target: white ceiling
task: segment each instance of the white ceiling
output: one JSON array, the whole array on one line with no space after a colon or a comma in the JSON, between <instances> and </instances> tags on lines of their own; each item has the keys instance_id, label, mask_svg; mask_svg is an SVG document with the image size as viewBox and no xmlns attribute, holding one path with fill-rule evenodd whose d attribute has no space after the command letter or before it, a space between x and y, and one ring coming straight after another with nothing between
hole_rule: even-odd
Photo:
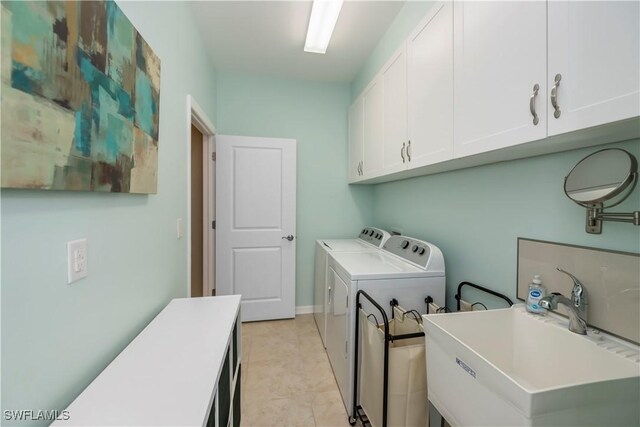
<instances>
[{"instance_id":1,"label":"white ceiling","mask_svg":"<svg viewBox=\"0 0 640 427\"><path fill-rule=\"evenodd\" d=\"M362 65L403 5L404 1L345 1L326 54L305 53L303 49L312 5L311 1L203 1L191 3L196 20L216 69L264 73L278 76L316 81L349 82L355 77Z\"/></svg>"}]
</instances>

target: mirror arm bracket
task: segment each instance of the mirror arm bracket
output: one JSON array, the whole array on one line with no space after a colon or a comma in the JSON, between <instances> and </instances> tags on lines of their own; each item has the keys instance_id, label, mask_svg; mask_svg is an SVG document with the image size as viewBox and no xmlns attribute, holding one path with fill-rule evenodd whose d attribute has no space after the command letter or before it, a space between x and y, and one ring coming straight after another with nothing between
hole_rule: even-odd
<instances>
[{"instance_id":1,"label":"mirror arm bracket","mask_svg":"<svg viewBox=\"0 0 640 427\"><path fill-rule=\"evenodd\" d=\"M585 157L574 166L564 180L564 189L565 195L579 205L586 208L586 218L585 231L590 234L601 234L603 221L630 223L636 226L640 226L640 211L624 212L604 212L604 210L612 208L620 204L633 192L639 179L638 170L638 163L634 155L625 150L618 148L604 148Z\"/></svg>"},{"instance_id":2,"label":"mirror arm bracket","mask_svg":"<svg viewBox=\"0 0 640 427\"><path fill-rule=\"evenodd\" d=\"M640 226L640 211L636 211L624 213L603 213L603 206L587 207L586 227L585 228L587 233L594 234L601 234L602 230L602 221L609 221L631 223L637 226Z\"/></svg>"}]
</instances>

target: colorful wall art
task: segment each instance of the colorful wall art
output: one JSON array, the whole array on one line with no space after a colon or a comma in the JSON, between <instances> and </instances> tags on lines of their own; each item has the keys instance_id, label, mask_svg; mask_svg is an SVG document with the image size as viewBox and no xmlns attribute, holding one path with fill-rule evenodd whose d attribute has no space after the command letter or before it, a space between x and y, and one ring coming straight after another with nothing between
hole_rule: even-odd
<instances>
[{"instance_id":1,"label":"colorful wall art","mask_svg":"<svg viewBox=\"0 0 640 427\"><path fill-rule=\"evenodd\" d=\"M160 60L113 1L2 1L1 88L1 186L7 188L137 193L157 193L157 181L160 80Z\"/></svg>"}]
</instances>

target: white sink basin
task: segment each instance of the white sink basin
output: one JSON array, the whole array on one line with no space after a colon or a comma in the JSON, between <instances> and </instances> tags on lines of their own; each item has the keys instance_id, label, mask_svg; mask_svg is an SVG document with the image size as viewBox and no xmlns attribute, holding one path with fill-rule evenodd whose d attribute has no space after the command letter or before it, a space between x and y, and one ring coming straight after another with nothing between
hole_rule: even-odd
<instances>
[{"instance_id":1,"label":"white sink basin","mask_svg":"<svg viewBox=\"0 0 640 427\"><path fill-rule=\"evenodd\" d=\"M567 330L567 319L553 315L542 317L527 313L522 304L508 309L424 316L429 400L452 425L581 425L640 425L640 348L603 334L600 340L578 335Z\"/></svg>"}]
</instances>

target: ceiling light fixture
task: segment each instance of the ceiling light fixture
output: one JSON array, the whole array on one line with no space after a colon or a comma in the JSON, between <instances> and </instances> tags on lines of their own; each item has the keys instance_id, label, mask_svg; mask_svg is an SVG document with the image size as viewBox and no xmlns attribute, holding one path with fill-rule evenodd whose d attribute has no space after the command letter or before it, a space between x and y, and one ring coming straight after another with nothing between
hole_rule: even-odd
<instances>
[{"instance_id":1,"label":"ceiling light fixture","mask_svg":"<svg viewBox=\"0 0 640 427\"><path fill-rule=\"evenodd\" d=\"M344 0L314 0L305 43L304 50L306 52L325 54L333 32Z\"/></svg>"}]
</instances>

